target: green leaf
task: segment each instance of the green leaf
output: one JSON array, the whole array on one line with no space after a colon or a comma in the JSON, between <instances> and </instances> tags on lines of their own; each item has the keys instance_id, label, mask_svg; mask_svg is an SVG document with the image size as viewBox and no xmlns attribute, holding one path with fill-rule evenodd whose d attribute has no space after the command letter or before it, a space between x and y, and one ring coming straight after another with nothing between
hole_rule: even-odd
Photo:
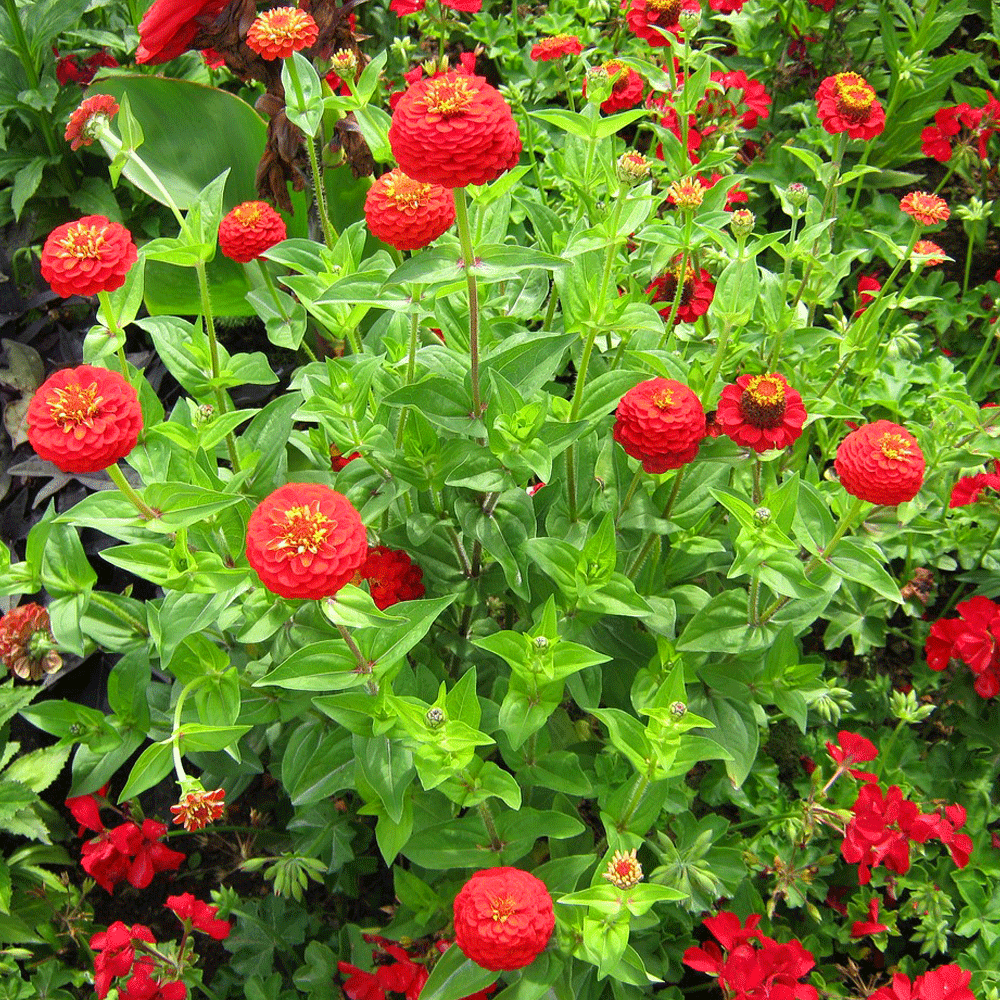
<instances>
[{"instance_id":1,"label":"green leaf","mask_svg":"<svg viewBox=\"0 0 1000 1000\"><path fill-rule=\"evenodd\" d=\"M285 110L289 121L300 128L307 137L315 137L323 117L324 108L321 81L311 61L300 52L292 52L292 65L285 59L282 64L281 78L285 96Z\"/></svg>"},{"instance_id":2,"label":"green leaf","mask_svg":"<svg viewBox=\"0 0 1000 1000\"><path fill-rule=\"evenodd\" d=\"M367 737L353 736L355 766L381 801L389 818L395 823L401 822L405 795L415 776L412 752L400 743L383 736Z\"/></svg>"},{"instance_id":3,"label":"green leaf","mask_svg":"<svg viewBox=\"0 0 1000 1000\"><path fill-rule=\"evenodd\" d=\"M155 743L145 749L131 769L128 779L118 798L119 805L155 786L172 771L172 747L170 741Z\"/></svg>"},{"instance_id":4,"label":"green leaf","mask_svg":"<svg viewBox=\"0 0 1000 1000\"><path fill-rule=\"evenodd\" d=\"M702 737L721 746L732 758L725 761L726 771L734 787L739 789L749 775L757 756L759 745L759 730L753 708L747 703L711 695L693 698L688 706L692 711L714 723L716 728L699 732Z\"/></svg>"},{"instance_id":5,"label":"green leaf","mask_svg":"<svg viewBox=\"0 0 1000 1000\"><path fill-rule=\"evenodd\" d=\"M324 721L315 720L298 725L290 737L281 761L281 773L282 783L293 805L299 807L319 802L353 786L354 756L350 733L336 730Z\"/></svg>"},{"instance_id":6,"label":"green leaf","mask_svg":"<svg viewBox=\"0 0 1000 1000\"><path fill-rule=\"evenodd\" d=\"M758 652L769 647L780 628L772 623L752 628L748 625L746 593L741 590L730 589L722 592L714 597L691 618L676 644L679 650L707 652L718 654Z\"/></svg>"},{"instance_id":7,"label":"green leaf","mask_svg":"<svg viewBox=\"0 0 1000 1000\"><path fill-rule=\"evenodd\" d=\"M68 758L71 747L54 746L37 750L19 757L12 762L3 773L2 780L21 783L35 793L40 793L50 786L57 778Z\"/></svg>"},{"instance_id":8,"label":"green leaf","mask_svg":"<svg viewBox=\"0 0 1000 1000\"><path fill-rule=\"evenodd\" d=\"M484 969L465 956L456 944L452 944L437 961L427 981L421 990L419 1000L460 1000L491 986L499 976L499 972Z\"/></svg>"},{"instance_id":9,"label":"green leaf","mask_svg":"<svg viewBox=\"0 0 1000 1000\"><path fill-rule=\"evenodd\" d=\"M322 692L340 690L364 684L366 677L356 672L357 662L353 654L342 639L332 639L309 644L295 651L275 669L254 683L254 687L280 687L290 690Z\"/></svg>"},{"instance_id":10,"label":"green leaf","mask_svg":"<svg viewBox=\"0 0 1000 1000\"><path fill-rule=\"evenodd\" d=\"M879 553L873 552L864 542L856 539L842 539L827 560L837 572L848 579L860 583L896 604L904 604L898 582L886 571L884 557Z\"/></svg>"}]
</instances>

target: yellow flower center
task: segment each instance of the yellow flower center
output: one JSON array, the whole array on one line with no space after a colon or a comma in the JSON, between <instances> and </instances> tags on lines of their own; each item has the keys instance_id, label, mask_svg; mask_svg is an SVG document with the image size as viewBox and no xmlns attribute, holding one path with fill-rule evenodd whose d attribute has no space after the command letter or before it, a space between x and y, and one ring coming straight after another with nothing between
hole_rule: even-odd
<instances>
[{"instance_id":1,"label":"yellow flower center","mask_svg":"<svg viewBox=\"0 0 1000 1000\"><path fill-rule=\"evenodd\" d=\"M47 400L51 418L67 433L81 426L92 427L93 419L97 414L103 397L98 396L98 384L94 382L86 386L72 383L61 389L53 389Z\"/></svg>"},{"instance_id":2,"label":"yellow flower center","mask_svg":"<svg viewBox=\"0 0 1000 1000\"><path fill-rule=\"evenodd\" d=\"M432 184L418 182L401 171L397 169L390 172L384 184L384 193L400 208L416 209L426 200L432 190Z\"/></svg>"},{"instance_id":3,"label":"yellow flower center","mask_svg":"<svg viewBox=\"0 0 1000 1000\"><path fill-rule=\"evenodd\" d=\"M882 435L877 444L883 456L890 459L896 460L908 457L912 452L907 440L900 435L887 432Z\"/></svg>"},{"instance_id":4,"label":"yellow flower center","mask_svg":"<svg viewBox=\"0 0 1000 1000\"><path fill-rule=\"evenodd\" d=\"M428 111L445 116L457 115L466 111L473 101L476 93L468 77L458 74L432 79L424 96L424 102Z\"/></svg>"},{"instance_id":5,"label":"yellow flower center","mask_svg":"<svg viewBox=\"0 0 1000 1000\"><path fill-rule=\"evenodd\" d=\"M293 555L301 555L307 552L315 554L337 523L321 512L317 500L314 511L307 505L288 508L284 513L285 523L280 527L272 548L289 550Z\"/></svg>"},{"instance_id":6,"label":"yellow flower center","mask_svg":"<svg viewBox=\"0 0 1000 1000\"><path fill-rule=\"evenodd\" d=\"M683 5L682 0L647 0L647 9L652 11L659 15L665 15L665 22L670 23L678 20Z\"/></svg>"},{"instance_id":7,"label":"yellow flower center","mask_svg":"<svg viewBox=\"0 0 1000 1000\"><path fill-rule=\"evenodd\" d=\"M259 222L263 214L263 204L260 202L247 202L236 207L233 211L233 216L235 220L245 227L250 227Z\"/></svg>"},{"instance_id":8,"label":"yellow flower center","mask_svg":"<svg viewBox=\"0 0 1000 1000\"><path fill-rule=\"evenodd\" d=\"M652 398L653 404L659 409L664 410L672 407L674 399L673 392L667 388L661 388Z\"/></svg>"},{"instance_id":9,"label":"yellow flower center","mask_svg":"<svg viewBox=\"0 0 1000 1000\"><path fill-rule=\"evenodd\" d=\"M302 44L306 42L313 19L308 13L291 7L284 7L267 11L259 15L252 27L256 38L262 42L267 42L273 45Z\"/></svg>"},{"instance_id":10,"label":"yellow flower center","mask_svg":"<svg viewBox=\"0 0 1000 1000\"><path fill-rule=\"evenodd\" d=\"M857 122L866 119L876 98L876 93L869 83L862 77L854 73L843 73L835 76L835 82L834 87L837 98L838 110L845 116Z\"/></svg>"},{"instance_id":11,"label":"yellow flower center","mask_svg":"<svg viewBox=\"0 0 1000 1000\"><path fill-rule=\"evenodd\" d=\"M101 249L105 242L103 229L95 225L86 226L81 223L70 227L58 244L60 248L59 257L75 257L81 260L90 259L99 259Z\"/></svg>"},{"instance_id":12,"label":"yellow flower center","mask_svg":"<svg viewBox=\"0 0 1000 1000\"><path fill-rule=\"evenodd\" d=\"M510 895L490 897L491 916L493 920L498 923L505 924L517 911L517 904L515 899Z\"/></svg>"}]
</instances>

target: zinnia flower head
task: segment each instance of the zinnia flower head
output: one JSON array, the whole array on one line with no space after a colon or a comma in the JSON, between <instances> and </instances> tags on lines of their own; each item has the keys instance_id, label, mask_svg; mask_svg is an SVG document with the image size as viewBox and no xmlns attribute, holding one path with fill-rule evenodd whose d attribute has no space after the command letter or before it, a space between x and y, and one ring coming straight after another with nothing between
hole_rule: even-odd
<instances>
[{"instance_id":1,"label":"zinnia flower head","mask_svg":"<svg viewBox=\"0 0 1000 1000\"><path fill-rule=\"evenodd\" d=\"M91 145L120 108L117 102L109 95L98 94L83 100L71 116L64 135L65 140L70 142L72 150L77 150L82 146Z\"/></svg>"},{"instance_id":2,"label":"zinnia flower head","mask_svg":"<svg viewBox=\"0 0 1000 1000\"><path fill-rule=\"evenodd\" d=\"M626 891L639 883L643 877L642 867L637 858L637 849L633 849L627 852L616 850L607 865L606 870L602 873L602 877L621 890Z\"/></svg>"},{"instance_id":3,"label":"zinnia flower head","mask_svg":"<svg viewBox=\"0 0 1000 1000\"><path fill-rule=\"evenodd\" d=\"M695 458L700 443L706 432L706 416L697 395L688 387L677 381L663 378L655 378L638 384L623 396L616 411L613 437L630 456L639 460L645 472L657 474L680 467Z\"/></svg>"},{"instance_id":4,"label":"zinnia flower head","mask_svg":"<svg viewBox=\"0 0 1000 1000\"><path fill-rule=\"evenodd\" d=\"M611 60L591 69L590 73L600 73L611 82L611 94L599 104L605 114L612 114L635 107L641 101L644 86L642 77L635 71L616 60ZM582 86L582 94L586 99L588 91L588 81L585 76Z\"/></svg>"},{"instance_id":5,"label":"zinnia flower head","mask_svg":"<svg viewBox=\"0 0 1000 1000\"><path fill-rule=\"evenodd\" d=\"M219 244L221 252L227 257L240 263L249 263L285 239L287 235L286 225L279 213L264 201L248 201L236 206L221 220L219 228Z\"/></svg>"},{"instance_id":6,"label":"zinnia flower head","mask_svg":"<svg viewBox=\"0 0 1000 1000\"><path fill-rule=\"evenodd\" d=\"M552 61L572 55L579 55L583 50L582 44L577 36L568 34L559 34L554 36L543 38L534 44L530 52L530 58L534 61Z\"/></svg>"},{"instance_id":7,"label":"zinnia flower head","mask_svg":"<svg viewBox=\"0 0 1000 1000\"><path fill-rule=\"evenodd\" d=\"M137 394L132 385L116 372L86 365L56 371L39 388L30 401L27 413L28 439L40 458L52 462L66 473L89 473L105 469L130 453L135 446L143 426L142 413Z\"/></svg>"},{"instance_id":8,"label":"zinnia flower head","mask_svg":"<svg viewBox=\"0 0 1000 1000\"><path fill-rule=\"evenodd\" d=\"M936 266L942 264L946 258L943 248L931 241L927 240L917 240L913 248L913 255L927 258L920 261L913 261L918 266Z\"/></svg>"},{"instance_id":9,"label":"zinnia flower head","mask_svg":"<svg viewBox=\"0 0 1000 1000\"><path fill-rule=\"evenodd\" d=\"M155 0L142 19L138 27L140 41L136 53L136 64L155 64L167 62L191 48L193 40L203 26L215 19L228 4L230 0Z\"/></svg>"},{"instance_id":10,"label":"zinnia flower head","mask_svg":"<svg viewBox=\"0 0 1000 1000\"><path fill-rule=\"evenodd\" d=\"M824 129L831 134L846 132L850 138L869 140L881 134L885 125L885 115L883 107L877 99L874 88L861 76L851 71L828 77L822 81L816 93L818 113Z\"/></svg>"},{"instance_id":11,"label":"zinnia flower head","mask_svg":"<svg viewBox=\"0 0 1000 1000\"><path fill-rule=\"evenodd\" d=\"M365 528L358 513L345 496L322 484L289 483L275 490L255 508L248 521L246 555L265 587L280 596L292 599L317 599L335 594L350 581L365 559L368 547Z\"/></svg>"},{"instance_id":12,"label":"zinnia flower head","mask_svg":"<svg viewBox=\"0 0 1000 1000\"><path fill-rule=\"evenodd\" d=\"M771 373L762 375L740 375L735 384L723 388L715 418L718 428L738 445L751 448L758 453L772 449L789 447L800 435L807 415L800 395L781 374Z\"/></svg>"},{"instance_id":13,"label":"zinnia flower head","mask_svg":"<svg viewBox=\"0 0 1000 1000\"><path fill-rule=\"evenodd\" d=\"M305 11L290 6L269 9L259 14L250 26L246 38L247 45L266 60L285 59L295 52L312 46L318 38L318 26L312 15Z\"/></svg>"},{"instance_id":14,"label":"zinnia flower head","mask_svg":"<svg viewBox=\"0 0 1000 1000\"><path fill-rule=\"evenodd\" d=\"M500 867L476 872L459 892L454 902L455 943L465 955L484 968L495 971L519 969L531 963L544 948L554 929L555 920L552 900L544 883L532 874L513 867Z\"/></svg>"},{"instance_id":15,"label":"zinnia flower head","mask_svg":"<svg viewBox=\"0 0 1000 1000\"><path fill-rule=\"evenodd\" d=\"M41 273L56 294L65 298L74 295L88 296L104 291L112 291L122 286L128 272L137 259L137 250L130 233L124 226L110 221L103 215L86 216L58 227L50 233L45 242L41 256Z\"/></svg>"},{"instance_id":16,"label":"zinnia flower head","mask_svg":"<svg viewBox=\"0 0 1000 1000\"><path fill-rule=\"evenodd\" d=\"M885 420L879 420L851 432L840 444L835 459L835 468L841 483L849 494L875 504L894 506L913 499L922 487L925 465L924 456L916 440L905 428Z\"/></svg>"},{"instance_id":17,"label":"zinnia flower head","mask_svg":"<svg viewBox=\"0 0 1000 1000\"><path fill-rule=\"evenodd\" d=\"M449 229L456 219L453 190L439 185L415 181L397 167L377 179L366 195L364 210L368 227L374 236L398 250L415 250L426 246Z\"/></svg>"},{"instance_id":18,"label":"zinnia flower head","mask_svg":"<svg viewBox=\"0 0 1000 1000\"><path fill-rule=\"evenodd\" d=\"M692 263L681 255L675 258L669 267L646 287L646 294L652 293L652 303L664 303L663 308L659 309L660 314L665 320L669 318L678 287L678 281L682 284L678 307L674 316L674 323L683 322L692 323L707 311L714 297L715 286L708 271L699 268L697 275Z\"/></svg>"},{"instance_id":19,"label":"zinnia flower head","mask_svg":"<svg viewBox=\"0 0 1000 1000\"><path fill-rule=\"evenodd\" d=\"M683 33L680 17L682 11L701 12L700 0L621 0L621 8L626 11L626 22L628 27L636 36L645 40L653 47L671 45L671 35L680 38Z\"/></svg>"},{"instance_id":20,"label":"zinnia flower head","mask_svg":"<svg viewBox=\"0 0 1000 1000\"><path fill-rule=\"evenodd\" d=\"M406 552L380 545L371 548L358 572L361 579L368 582L372 598L377 607L384 609L398 602L418 599L424 596L425 588L422 582L422 568L414 563Z\"/></svg>"},{"instance_id":21,"label":"zinnia flower head","mask_svg":"<svg viewBox=\"0 0 1000 1000\"><path fill-rule=\"evenodd\" d=\"M947 221L950 216L950 210L945 200L936 195L920 191L908 193L900 202L900 209L924 226L933 226Z\"/></svg>"},{"instance_id":22,"label":"zinnia flower head","mask_svg":"<svg viewBox=\"0 0 1000 1000\"><path fill-rule=\"evenodd\" d=\"M0 660L8 670L24 680L38 681L46 674L56 673L62 665L61 657L55 649L48 611L37 603L29 603L15 607L0 618Z\"/></svg>"},{"instance_id":23,"label":"zinnia flower head","mask_svg":"<svg viewBox=\"0 0 1000 1000\"><path fill-rule=\"evenodd\" d=\"M190 779L183 785L180 801L169 809L174 816L173 823L182 825L186 831L193 832L202 829L221 818L224 812L225 790L220 788L207 792L197 779Z\"/></svg>"},{"instance_id":24,"label":"zinnia flower head","mask_svg":"<svg viewBox=\"0 0 1000 1000\"><path fill-rule=\"evenodd\" d=\"M392 150L401 169L414 180L452 188L488 183L516 165L521 151L521 139L510 109L499 92L481 77L453 70L414 82L396 104L388 134Z\"/></svg>"},{"instance_id":25,"label":"zinnia flower head","mask_svg":"<svg viewBox=\"0 0 1000 1000\"><path fill-rule=\"evenodd\" d=\"M705 188L698 176L690 179L674 181L667 190L667 198L670 203L686 210L692 210L701 206L704 196Z\"/></svg>"}]
</instances>

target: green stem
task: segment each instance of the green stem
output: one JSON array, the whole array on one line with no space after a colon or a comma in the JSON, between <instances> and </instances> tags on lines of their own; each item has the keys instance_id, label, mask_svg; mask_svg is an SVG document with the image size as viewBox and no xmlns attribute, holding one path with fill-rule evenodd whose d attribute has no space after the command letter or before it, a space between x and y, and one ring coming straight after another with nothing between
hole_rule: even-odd
<instances>
[{"instance_id":1,"label":"green stem","mask_svg":"<svg viewBox=\"0 0 1000 1000\"><path fill-rule=\"evenodd\" d=\"M875 766L875 773L881 778L885 765L891 751L894 747L905 724L904 720L900 719L894 729L889 738L885 741L880 750L878 760Z\"/></svg>"},{"instance_id":2,"label":"green stem","mask_svg":"<svg viewBox=\"0 0 1000 1000\"><path fill-rule=\"evenodd\" d=\"M197 677L183 687L179 695L174 709L172 733L171 737L173 761L178 780L182 784L186 781L187 777L182 761L180 746L181 716L184 705L189 694L210 679L206 674Z\"/></svg>"},{"instance_id":3,"label":"green stem","mask_svg":"<svg viewBox=\"0 0 1000 1000\"><path fill-rule=\"evenodd\" d=\"M727 317L724 321L723 329L719 335L718 343L713 365L703 391L702 405L706 408L711 397L714 383L723 362L733 326L731 320ZM701 317L705 328L706 340L709 334L707 314Z\"/></svg>"},{"instance_id":4,"label":"green stem","mask_svg":"<svg viewBox=\"0 0 1000 1000\"><path fill-rule=\"evenodd\" d=\"M353 655L358 666L358 672L365 674L371 674L372 666L368 661L360 649L350 632L342 624L337 623L336 627Z\"/></svg>"},{"instance_id":5,"label":"green stem","mask_svg":"<svg viewBox=\"0 0 1000 1000\"><path fill-rule=\"evenodd\" d=\"M490 849L495 852L500 852L504 845L498 834L492 813L487 802L484 801L479 804L478 809L490 842Z\"/></svg>"},{"instance_id":6,"label":"green stem","mask_svg":"<svg viewBox=\"0 0 1000 1000\"><path fill-rule=\"evenodd\" d=\"M643 471L640 465L636 470L615 519L614 525L617 528L619 522L629 506L632 500L642 476Z\"/></svg>"},{"instance_id":7,"label":"green stem","mask_svg":"<svg viewBox=\"0 0 1000 1000\"><path fill-rule=\"evenodd\" d=\"M795 234L801 213L797 207L792 218L787 249L782 276L781 291L779 300L783 305L786 301L788 284L790 277L791 261L794 254ZM766 366L768 371L773 371L779 357L785 334L791 323L783 323L776 332L774 344Z\"/></svg>"},{"instance_id":8,"label":"green stem","mask_svg":"<svg viewBox=\"0 0 1000 1000\"><path fill-rule=\"evenodd\" d=\"M583 391L586 381L591 356L599 327L595 324L590 327L584 346L580 367L577 375L568 422L573 423L578 417L582 402ZM575 455L575 450L571 444L566 450L567 492L569 511L569 517L571 524L577 520L577 509Z\"/></svg>"},{"instance_id":9,"label":"green stem","mask_svg":"<svg viewBox=\"0 0 1000 1000\"><path fill-rule=\"evenodd\" d=\"M230 408L230 401L220 384L221 372L217 339L205 266L202 260L195 267L198 279L202 316L209 345L211 372L214 390L220 414L228 412ZM237 473L241 470L235 438L231 430L225 437L233 473Z\"/></svg>"},{"instance_id":10,"label":"green stem","mask_svg":"<svg viewBox=\"0 0 1000 1000\"><path fill-rule=\"evenodd\" d=\"M111 613L142 636L149 636L149 630L140 620L121 608L99 591L91 590L89 594L89 600L95 604Z\"/></svg>"},{"instance_id":11,"label":"green stem","mask_svg":"<svg viewBox=\"0 0 1000 1000\"><path fill-rule=\"evenodd\" d=\"M411 385L415 376L415 358L417 347L419 320L419 314L416 305L420 295L419 286L414 285L412 292L412 296L414 303L414 308L410 318L410 336L405 385ZM398 451L402 446L405 426L410 408L405 406L401 413L395 443Z\"/></svg>"},{"instance_id":12,"label":"green stem","mask_svg":"<svg viewBox=\"0 0 1000 1000\"><path fill-rule=\"evenodd\" d=\"M632 565L625 573L632 580L637 574L654 544L659 540L660 536L652 531L643 548L638 555ZM686 464L678 470L675 476L671 492L661 518L668 521L679 492L687 468Z\"/></svg>"},{"instance_id":13,"label":"green stem","mask_svg":"<svg viewBox=\"0 0 1000 1000\"><path fill-rule=\"evenodd\" d=\"M133 504L144 519L151 520L157 517L158 513L149 507L127 480L117 464L109 465L105 470L111 480L118 488Z\"/></svg>"},{"instance_id":14,"label":"green stem","mask_svg":"<svg viewBox=\"0 0 1000 1000\"><path fill-rule=\"evenodd\" d=\"M561 77L564 87L564 91L571 111L575 113L577 109L576 104L574 90L568 78L563 61L562 59L556 60L558 73Z\"/></svg>"},{"instance_id":15,"label":"green stem","mask_svg":"<svg viewBox=\"0 0 1000 1000\"><path fill-rule=\"evenodd\" d=\"M538 163L537 153L535 147L535 136L532 117L526 108L521 108L524 112L525 130L525 136L527 144L527 151L530 158L538 192L543 204L546 204L545 190L542 180Z\"/></svg>"},{"instance_id":16,"label":"green stem","mask_svg":"<svg viewBox=\"0 0 1000 1000\"><path fill-rule=\"evenodd\" d=\"M620 832L625 831L645 797L651 784L650 778L646 775L639 775L635 786L620 820L616 825L616 829Z\"/></svg>"},{"instance_id":17,"label":"green stem","mask_svg":"<svg viewBox=\"0 0 1000 1000\"><path fill-rule=\"evenodd\" d=\"M122 338L116 350L123 376L126 380L130 379L127 361L124 348L125 338L112 305L109 294L106 290L100 290L97 295L110 333L116 339Z\"/></svg>"},{"instance_id":18,"label":"green stem","mask_svg":"<svg viewBox=\"0 0 1000 1000\"><path fill-rule=\"evenodd\" d=\"M477 281L474 269L475 258L467 205L467 197L465 188L458 188L454 191L457 224L462 248L468 293L469 309L470 355L470 374L474 419L479 419L482 411L479 370L479 307Z\"/></svg>"},{"instance_id":19,"label":"green stem","mask_svg":"<svg viewBox=\"0 0 1000 1000\"><path fill-rule=\"evenodd\" d=\"M257 268L264 282L270 293L271 297L276 309L286 323L290 318L281 300L276 286L269 269L263 261L258 258L252 262Z\"/></svg>"},{"instance_id":20,"label":"green stem","mask_svg":"<svg viewBox=\"0 0 1000 1000\"><path fill-rule=\"evenodd\" d=\"M546 332L550 331L556 307L559 297L557 289L553 281L547 308L542 327L542 332Z\"/></svg>"}]
</instances>

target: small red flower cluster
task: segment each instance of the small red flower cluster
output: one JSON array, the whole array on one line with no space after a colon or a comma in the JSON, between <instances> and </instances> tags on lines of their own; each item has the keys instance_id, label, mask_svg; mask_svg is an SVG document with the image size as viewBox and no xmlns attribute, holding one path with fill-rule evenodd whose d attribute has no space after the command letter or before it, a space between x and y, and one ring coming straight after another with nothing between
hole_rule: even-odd
<instances>
[{"instance_id":1,"label":"small red flower cluster","mask_svg":"<svg viewBox=\"0 0 1000 1000\"><path fill-rule=\"evenodd\" d=\"M929 667L936 671L943 671L953 657L967 664L975 676L974 689L982 698L992 698L1000 694L1000 605L981 595L957 604L958 618L939 620L932 625L925 649L925 656Z\"/></svg>"},{"instance_id":2,"label":"small red flower cluster","mask_svg":"<svg viewBox=\"0 0 1000 1000\"><path fill-rule=\"evenodd\" d=\"M399 17L415 14L425 8L427 0L392 0L389 9ZM441 5L460 12L471 13L478 13L482 7L482 0L441 0Z\"/></svg>"},{"instance_id":3,"label":"small red flower cluster","mask_svg":"<svg viewBox=\"0 0 1000 1000\"><path fill-rule=\"evenodd\" d=\"M102 49L81 62L80 57L75 53L60 57L57 49L53 48L53 52L58 60L55 71L57 80L62 87L70 83L76 83L83 87L89 86L98 70L105 67L114 68L120 65L113 55Z\"/></svg>"},{"instance_id":4,"label":"small red flower cluster","mask_svg":"<svg viewBox=\"0 0 1000 1000\"><path fill-rule=\"evenodd\" d=\"M358 572L361 579L367 581L372 598L377 607L384 609L401 601L417 600L425 595L425 588L422 582L422 568L414 563L406 552L381 545L369 548L367 557Z\"/></svg>"},{"instance_id":5,"label":"small red flower cluster","mask_svg":"<svg viewBox=\"0 0 1000 1000\"><path fill-rule=\"evenodd\" d=\"M237 205L224 216L219 225L219 248L225 256L239 263L247 263L256 259L286 238L287 232L285 222L277 211L263 201L249 201Z\"/></svg>"},{"instance_id":6,"label":"small red flower cluster","mask_svg":"<svg viewBox=\"0 0 1000 1000\"><path fill-rule=\"evenodd\" d=\"M950 160L954 151L954 144L970 147L974 143L980 159L987 160L987 146L993 135L1000 131L1000 102L990 94L984 107L974 109L966 103L939 109L934 116L935 124L924 128L921 133L923 155L944 162ZM963 128L967 131L964 136L955 140Z\"/></svg>"},{"instance_id":7,"label":"small red flower cluster","mask_svg":"<svg viewBox=\"0 0 1000 1000\"><path fill-rule=\"evenodd\" d=\"M994 473L979 473L975 475L960 478L952 489L949 502L949 508L953 508L970 505L979 501L983 492L987 490L1000 493L1000 461L994 463Z\"/></svg>"},{"instance_id":8,"label":"small red flower cluster","mask_svg":"<svg viewBox=\"0 0 1000 1000\"><path fill-rule=\"evenodd\" d=\"M883 419L853 430L840 444L835 459L835 469L846 492L860 499L875 504L894 506L913 499L922 487L925 464L923 453L913 436L900 426Z\"/></svg>"},{"instance_id":9,"label":"small red flower cluster","mask_svg":"<svg viewBox=\"0 0 1000 1000\"><path fill-rule=\"evenodd\" d=\"M899 786L890 786L884 795L877 783L867 783L860 790L852 809L853 815L846 828L841 853L846 862L858 865L859 884L866 885L871 881L871 869L881 864L896 874L905 875L910 867L910 841L922 844L936 838L947 846L955 864L962 868L967 865L973 844L970 836L955 832L965 824L966 810L958 804L946 806L943 813L922 813L918 805L904 798Z\"/></svg>"},{"instance_id":10,"label":"small red flower cluster","mask_svg":"<svg viewBox=\"0 0 1000 1000\"><path fill-rule=\"evenodd\" d=\"M105 828L100 816L101 808L107 804L104 795L106 789L102 788L97 794L73 797L66 800L66 806L80 825L79 836L86 829L99 835L84 843L82 848L81 867L110 894L121 881L127 881L136 888L145 889L157 872L178 870L186 855L166 847L160 840L167 832L167 826L150 819L145 819L141 826L130 820L110 829Z\"/></svg>"},{"instance_id":11,"label":"small red flower cluster","mask_svg":"<svg viewBox=\"0 0 1000 1000\"><path fill-rule=\"evenodd\" d=\"M613 437L631 457L639 459L645 472L658 474L677 468L693 460L706 433L706 416L697 395L688 387L677 381L663 378L655 378L638 384L623 396L616 411Z\"/></svg>"},{"instance_id":12,"label":"small red flower cluster","mask_svg":"<svg viewBox=\"0 0 1000 1000\"><path fill-rule=\"evenodd\" d=\"M946 997L950 1000L974 1000L974 995L969 987L971 973L951 963L929 971L911 981L907 974L895 973L891 985L883 987L872 994L869 1000L941 1000Z\"/></svg>"},{"instance_id":13,"label":"small red flower cluster","mask_svg":"<svg viewBox=\"0 0 1000 1000\"><path fill-rule=\"evenodd\" d=\"M870 740L848 731L839 731L837 743L826 742L826 749L837 766L834 778L846 771L857 780L864 782L878 782L876 774L852 768L851 764L863 763L876 759L879 750Z\"/></svg>"},{"instance_id":14,"label":"small red flower cluster","mask_svg":"<svg viewBox=\"0 0 1000 1000\"><path fill-rule=\"evenodd\" d=\"M377 935L363 934L363 940L376 946L372 951L372 958L375 968L373 972L367 972L345 961L338 962L338 971L346 977L343 987L344 994L351 1000L386 1000L387 993L405 994L406 1000L418 1000L421 991L429 976L425 963L427 959L447 950L451 942L444 940L435 942L431 952L411 944L407 949L397 942ZM499 983L469 996L463 1000L484 1000L499 987Z\"/></svg>"},{"instance_id":15,"label":"small red flower cluster","mask_svg":"<svg viewBox=\"0 0 1000 1000\"><path fill-rule=\"evenodd\" d=\"M25 680L38 681L43 675L56 672L62 666L62 659L54 649L55 643L51 630L49 613L45 608L35 603L29 603L13 608L0 619L0 660L6 668Z\"/></svg>"},{"instance_id":16,"label":"small red flower cluster","mask_svg":"<svg viewBox=\"0 0 1000 1000\"><path fill-rule=\"evenodd\" d=\"M885 126L885 115L883 107L877 99L874 88L862 77L856 73L846 72L825 78L820 84L815 96L820 120L825 130L832 134L847 133L850 138L869 140L881 134Z\"/></svg>"},{"instance_id":17,"label":"small red flower cluster","mask_svg":"<svg viewBox=\"0 0 1000 1000\"><path fill-rule=\"evenodd\" d=\"M703 925L716 939L722 947L709 940L703 947L688 948L683 955L683 963L693 969L718 977L719 986L729 1000L767 1000L774 997L798 1000L817 1000L817 989L800 981L815 965L814 957L797 939L781 944L757 930L761 917L755 913L748 917L745 927L734 913L721 912L715 916L704 919Z\"/></svg>"}]
</instances>

